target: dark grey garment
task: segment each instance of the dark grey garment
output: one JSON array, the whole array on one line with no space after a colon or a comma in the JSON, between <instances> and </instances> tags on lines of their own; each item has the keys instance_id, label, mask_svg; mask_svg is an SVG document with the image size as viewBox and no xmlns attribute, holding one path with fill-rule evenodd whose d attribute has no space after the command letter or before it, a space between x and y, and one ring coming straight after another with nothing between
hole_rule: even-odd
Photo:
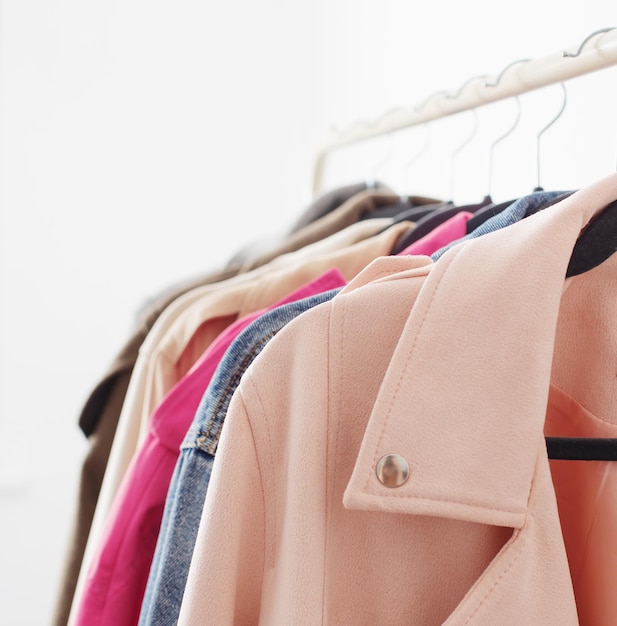
<instances>
[{"instance_id":1,"label":"dark grey garment","mask_svg":"<svg viewBox=\"0 0 617 626\"><path fill-rule=\"evenodd\" d=\"M376 180L374 184L370 185L366 182L352 184L336 188L325 193L316 198L303 212L294 224L289 232L294 233L305 226L326 215L357 194L368 189L379 189L385 191L391 191L386 185Z\"/></svg>"}]
</instances>

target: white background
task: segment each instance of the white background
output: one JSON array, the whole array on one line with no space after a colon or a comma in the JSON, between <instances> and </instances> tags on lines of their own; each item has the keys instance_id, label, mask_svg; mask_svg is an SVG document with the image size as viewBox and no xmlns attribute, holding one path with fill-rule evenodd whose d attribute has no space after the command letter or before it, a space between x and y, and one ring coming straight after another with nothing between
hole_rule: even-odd
<instances>
[{"instance_id":1,"label":"white background","mask_svg":"<svg viewBox=\"0 0 617 626\"><path fill-rule=\"evenodd\" d=\"M494 75L515 59L543 56L578 43L595 30L613 25L614 1L588 0L571 9L562 2L517 1L413 2L406 0L199 1L121 0L0 0L0 623L12 626L47 624L51 613L71 518L79 467L87 445L75 422L84 399L130 331L136 311L144 300L176 281L215 269L245 243L287 228L310 200L312 158L329 125L373 118L394 107L416 105L436 89L454 90L476 73ZM511 100L480 111L478 135L457 159L451 188L451 154L470 132L472 117L466 113L431 125L429 147L420 160L405 168L429 132L422 127L332 159L326 186L378 176L401 192L426 193L472 202L486 193L488 146L511 124L517 110ZM567 111L542 140L542 185L548 189L574 189L614 171L617 154L617 75L612 69L569 82ZM497 200L527 194L536 184L535 133L559 111L562 95L558 86L521 97L521 126L495 151L493 197Z\"/></svg>"}]
</instances>

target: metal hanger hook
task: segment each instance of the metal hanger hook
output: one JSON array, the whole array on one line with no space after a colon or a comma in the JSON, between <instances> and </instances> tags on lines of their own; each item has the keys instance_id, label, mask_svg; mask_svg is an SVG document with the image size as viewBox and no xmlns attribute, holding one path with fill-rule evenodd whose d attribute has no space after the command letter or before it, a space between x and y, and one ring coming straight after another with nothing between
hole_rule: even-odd
<instances>
[{"instance_id":1,"label":"metal hanger hook","mask_svg":"<svg viewBox=\"0 0 617 626\"><path fill-rule=\"evenodd\" d=\"M591 39L598 35L614 30L614 27L609 27L607 28L599 29L588 35L582 42L576 52L572 53L568 51L563 51L563 57L567 57L574 58L580 56L586 45Z\"/></svg>"},{"instance_id":2,"label":"metal hanger hook","mask_svg":"<svg viewBox=\"0 0 617 626\"><path fill-rule=\"evenodd\" d=\"M567 105L567 91L564 82L560 83L563 93L563 98L561 107L556 116L543 128L538 132L536 139L536 152L537 174L537 189L540 190L542 189L540 181L540 144L541 138L548 129L555 124L562 115Z\"/></svg>"},{"instance_id":3,"label":"metal hanger hook","mask_svg":"<svg viewBox=\"0 0 617 626\"><path fill-rule=\"evenodd\" d=\"M384 155L377 163L373 165L371 176L366 182L367 188L372 188L376 186L377 181L377 177L379 173L392 157L395 151L394 144L393 132L388 132L385 136L388 142L388 148Z\"/></svg>"},{"instance_id":4,"label":"metal hanger hook","mask_svg":"<svg viewBox=\"0 0 617 626\"><path fill-rule=\"evenodd\" d=\"M420 147L403 166L403 170L406 176L407 175L412 165L418 161L425 153L430 145L431 135L431 129L429 124L426 123L422 125L425 130L425 134L424 139Z\"/></svg>"},{"instance_id":5,"label":"metal hanger hook","mask_svg":"<svg viewBox=\"0 0 617 626\"><path fill-rule=\"evenodd\" d=\"M414 106L413 111L417 112L421 111L428 103L430 101L435 98L442 97L446 97L448 94L448 92L444 90L440 90L432 93L427 97L418 105Z\"/></svg>"},{"instance_id":6,"label":"metal hanger hook","mask_svg":"<svg viewBox=\"0 0 617 626\"><path fill-rule=\"evenodd\" d=\"M366 182L368 189L376 185L378 174L390 160L395 153L394 130L390 130L382 135L387 138L388 144L388 149L381 159L377 163L373 165L371 177L368 178ZM386 120L408 110L400 107L396 107L389 110L373 121L366 121L362 122L365 128L372 129L379 129L388 122Z\"/></svg>"},{"instance_id":7,"label":"metal hanger hook","mask_svg":"<svg viewBox=\"0 0 617 626\"><path fill-rule=\"evenodd\" d=\"M487 194L490 198L491 194L493 177L494 151L496 146L513 133L520 121L522 108L521 107L520 98L515 95L515 99L517 106L517 114L513 124L511 126L504 134L499 137L491 144L489 152L488 190Z\"/></svg>"},{"instance_id":8,"label":"metal hanger hook","mask_svg":"<svg viewBox=\"0 0 617 626\"><path fill-rule=\"evenodd\" d=\"M454 168L455 159L460 152L470 143L477 134L478 126L478 116L476 108L470 110L473 116L473 122L472 131L462 144L461 144L452 152L450 162L450 199L453 199L454 183L454 174L455 166Z\"/></svg>"},{"instance_id":9,"label":"metal hanger hook","mask_svg":"<svg viewBox=\"0 0 617 626\"><path fill-rule=\"evenodd\" d=\"M520 59L509 64L505 67L493 82L486 81L483 86L487 88L490 87L498 87L503 77L509 69L516 65L525 63L533 60L529 58L523 58L525 59Z\"/></svg>"},{"instance_id":10,"label":"metal hanger hook","mask_svg":"<svg viewBox=\"0 0 617 626\"><path fill-rule=\"evenodd\" d=\"M482 75L477 75L470 78L463 83L456 92L448 93L444 93L444 97L448 99L457 99L470 84L477 82L482 81L482 84L486 85L486 80L488 76L484 74Z\"/></svg>"}]
</instances>

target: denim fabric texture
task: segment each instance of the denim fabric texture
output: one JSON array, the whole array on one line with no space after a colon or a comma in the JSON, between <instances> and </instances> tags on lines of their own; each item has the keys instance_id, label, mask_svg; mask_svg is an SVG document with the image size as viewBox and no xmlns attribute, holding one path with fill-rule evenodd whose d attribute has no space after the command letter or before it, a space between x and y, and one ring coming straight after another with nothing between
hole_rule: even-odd
<instances>
[{"instance_id":1,"label":"denim fabric texture","mask_svg":"<svg viewBox=\"0 0 617 626\"><path fill-rule=\"evenodd\" d=\"M259 317L236 338L224 355L203 397L192 424L183 442L168 492L161 527L139 619L139 626L169 626L177 623L187 578L220 433L231 398L245 371L270 340L288 323L304 312L333 298L341 289L332 290L279 307Z\"/></svg>"},{"instance_id":2,"label":"denim fabric texture","mask_svg":"<svg viewBox=\"0 0 617 626\"><path fill-rule=\"evenodd\" d=\"M434 253L431 257L435 262L451 247L469 239L473 239L516 223L539 208L543 204L550 201L563 194L563 191L540 191L525 196L514 202L504 210L489 219L463 238L450 243Z\"/></svg>"}]
</instances>

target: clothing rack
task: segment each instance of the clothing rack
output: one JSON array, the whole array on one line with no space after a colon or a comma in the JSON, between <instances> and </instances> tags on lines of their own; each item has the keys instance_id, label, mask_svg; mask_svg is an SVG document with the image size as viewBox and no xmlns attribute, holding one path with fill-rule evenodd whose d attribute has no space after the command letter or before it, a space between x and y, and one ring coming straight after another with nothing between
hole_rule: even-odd
<instances>
[{"instance_id":1,"label":"clothing rack","mask_svg":"<svg viewBox=\"0 0 617 626\"><path fill-rule=\"evenodd\" d=\"M334 130L326 137L317 153L314 169L313 193L317 194L321 188L326 161L330 153L343 147L475 108L561 82L617 64L617 28L605 28L589 34L575 49L564 50L536 59L523 59L507 65L497 77L475 76L467 80L455 92L441 91L431 94L420 104L411 109L399 108L389 111L373 122L359 121L342 130Z\"/></svg>"}]
</instances>

